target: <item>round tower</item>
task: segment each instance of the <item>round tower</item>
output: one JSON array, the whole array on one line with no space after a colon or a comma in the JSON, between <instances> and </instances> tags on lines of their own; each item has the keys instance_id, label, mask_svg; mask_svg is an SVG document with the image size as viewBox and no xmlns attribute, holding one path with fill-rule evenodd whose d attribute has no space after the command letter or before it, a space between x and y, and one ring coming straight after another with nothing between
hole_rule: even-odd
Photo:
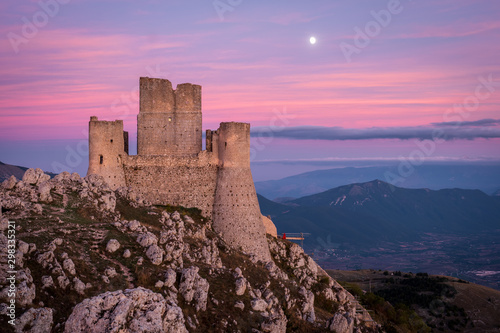
<instances>
[{"instance_id":1,"label":"round tower","mask_svg":"<svg viewBox=\"0 0 500 333\"><path fill-rule=\"evenodd\" d=\"M240 248L244 251L255 256L262 261L270 261L271 259L264 226L250 168L250 124L244 123L227 122L220 124L218 142L219 166L216 188L213 215L213 227L223 238L228 244L236 248Z\"/></svg>"},{"instance_id":2,"label":"round tower","mask_svg":"<svg viewBox=\"0 0 500 333\"><path fill-rule=\"evenodd\" d=\"M128 133L123 131L123 120L109 121L99 121L97 117L91 116L89 124L89 166L87 175L96 174L103 176L110 187L114 189L125 185L125 179L122 161L123 156L128 155Z\"/></svg>"}]
</instances>

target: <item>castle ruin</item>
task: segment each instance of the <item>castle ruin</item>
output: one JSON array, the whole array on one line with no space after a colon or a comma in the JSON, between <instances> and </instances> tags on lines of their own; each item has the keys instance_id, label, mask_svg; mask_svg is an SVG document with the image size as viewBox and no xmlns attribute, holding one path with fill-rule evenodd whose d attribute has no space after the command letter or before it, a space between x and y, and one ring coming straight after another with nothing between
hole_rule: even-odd
<instances>
[{"instance_id":1,"label":"castle ruin","mask_svg":"<svg viewBox=\"0 0 500 333\"><path fill-rule=\"evenodd\" d=\"M214 228L229 245L254 255L259 259L266 261L271 260L264 226L250 168L250 123L223 122L217 131L206 130L206 150L202 150L202 129L201 86L187 83L178 85L174 91L170 81L163 79L140 77L140 109L137 118L137 156L128 155L128 133L123 131L123 120L101 121L94 116L89 119L89 165L88 174L102 175L111 188L116 189L123 186L132 188L154 204L165 204L199 208L205 216L212 218Z\"/></svg>"}]
</instances>

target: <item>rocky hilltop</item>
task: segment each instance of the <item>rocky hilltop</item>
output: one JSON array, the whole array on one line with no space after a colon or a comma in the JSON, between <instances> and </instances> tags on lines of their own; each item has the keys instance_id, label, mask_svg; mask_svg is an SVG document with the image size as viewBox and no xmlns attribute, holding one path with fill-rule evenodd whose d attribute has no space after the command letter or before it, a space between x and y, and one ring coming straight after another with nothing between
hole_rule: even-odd
<instances>
[{"instance_id":1,"label":"rocky hilltop","mask_svg":"<svg viewBox=\"0 0 500 333\"><path fill-rule=\"evenodd\" d=\"M179 207L153 205L129 188L110 189L101 177L92 175L82 178L77 174L61 173L52 179L40 169L28 169L20 182L13 176L0 184L0 245L0 319L3 331L22 332L302 332L375 332L381 329L350 294L331 278L296 244L267 236L273 260L264 262L226 244L213 229L210 220L202 216L199 210ZM11 294L11 270L7 248L15 258L15 299ZM15 302L15 326L8 323L14 315L10 303L14 298ZM15 247L8 247L12 234L16 237Z\"/></svg>"}]
</instances>

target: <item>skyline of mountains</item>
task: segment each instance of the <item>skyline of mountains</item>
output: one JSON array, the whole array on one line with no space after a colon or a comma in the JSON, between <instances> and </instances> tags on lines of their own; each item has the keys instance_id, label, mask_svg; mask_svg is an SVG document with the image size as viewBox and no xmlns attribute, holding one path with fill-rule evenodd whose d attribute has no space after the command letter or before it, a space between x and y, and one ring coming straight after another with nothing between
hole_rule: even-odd
<instances>
[{"instance_id":1,"label":"skyline of mountains","mask_svg":"<svg viewBox=\"0 0 500 333\"><path fill-rule=\"evenodd\" d=\"M336 187L350 184L367 182L377 179L390 183L398 187L415 189L422 188L428 188L432 190L436 190L448 188L479 189L487 194L500 193L500 165L444 165L436 165L430 164L416 167L410 173L401 175L397 165L389 166L363 167L350 167L312 171L276 180L264 181L255 183L257 192L267 198L280 201L292 198L297 198L322 192Z\"/></svg>"},{"instance_id":2,"label":"skyline of mountains","mask_svg":"<svg viewBox=\"0 0 500 333\"><path fill-rule=\"evenodd\" d=\"M316 237L323 238L328 234L332 243L366 247L374 246L381 242L414 241L422 234L429 232L464 235L483 231L500 229L500 197L490 196L479 190L453 189L434 190L426 189L410 189L395 187L379 180L369 182L346 185L334 188L324 192L278 203L259 195L261 210L264 215L270 215L277 228L285 232L311 232L310 246L314 246Z\"/></svg>"}]
</instances>

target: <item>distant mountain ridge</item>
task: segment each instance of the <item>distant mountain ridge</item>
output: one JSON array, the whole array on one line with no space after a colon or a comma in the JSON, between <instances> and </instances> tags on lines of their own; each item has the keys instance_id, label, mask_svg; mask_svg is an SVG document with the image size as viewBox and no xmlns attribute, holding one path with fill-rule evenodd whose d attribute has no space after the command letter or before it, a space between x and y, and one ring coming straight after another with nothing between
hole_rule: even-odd
<instances>
[{"instance_id":1,"label":"distant mountain ridge","mask_svg":"<svg viewBox=\"0 0 500 333\"><path fill-rule=\"evenodd\" d=\"M414 240L419 234L427 232L467 234L481 230L492 230L500 228L500 198L488 195L478 190L448 189L440 190L399 188L379 180L353 184L334 188L327 191L293 200L280 204L259 196L262 214L271 216L278 229L289 232L308 232L314 235L312 239L326 235L332 235L335 242L356 244L370 247L381 241L403 241Z\"/></svg>"},{"instance_id":2,"label":"distant mountain ridge","mask_svg":"<svg viewBox=\"0 0 500 333\"><path fill-rule=\"evenodd\" d=\"M2 182L7 179L11 177L13 175L19 180L21 180L24 174L28 168L26 167L11 165L0 162L0 182ZM53 178L56 174L48 172L45 173L48 174Z\"/></svg>"},{"instance_id":3,"label":"distant mountain ridge","mask_svg":"<svg viewBox=\"0 0 500 333\"><path fill-rule=\"evenodd\" d=\"M326 191L332 188L348 184L368 182L374 179L379 179L387 182L386 175L399 175L398 166L388 166L384 167L367 167L357 168L353 167L313 171L277 180L264 181L255 183L257 192L267 198L272 199L287 197L299 198L305 196ZM410 188L427 188L435 190L447 188L479 189L490 195L500 188L500 165L423 165L418 167L407 177L400 178L401 182L393 184L399 187Z\"/></svg>"}]
</instances>

